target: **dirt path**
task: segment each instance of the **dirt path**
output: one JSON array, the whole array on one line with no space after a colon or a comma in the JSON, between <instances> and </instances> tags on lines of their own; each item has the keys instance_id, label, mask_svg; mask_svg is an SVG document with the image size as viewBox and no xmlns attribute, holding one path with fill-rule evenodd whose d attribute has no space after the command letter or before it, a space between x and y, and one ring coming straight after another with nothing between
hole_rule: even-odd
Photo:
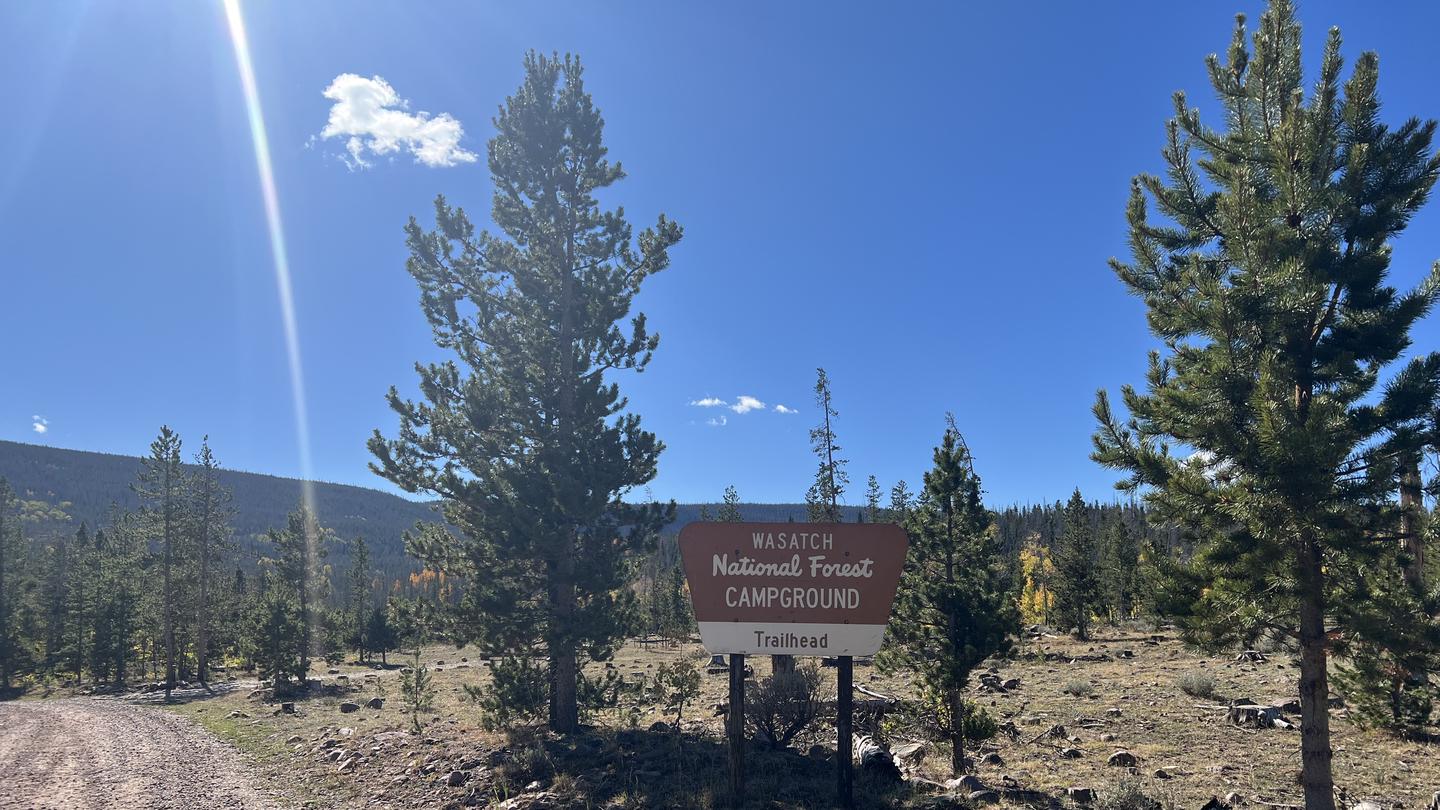
<instances>
[{"instance_id":1,"label":"dirt path","mask_svg":"<svg viewBox=\"0 0 1440 810\"><path fill-rule=\"evenodd\" d=\"M0 808L125 810L154 809L274 810L277 806L251 785L246 765L237 752L186 719L160 709L131 705L120 701L76 698L0 703Z\"/></svg>"}]
</instances>

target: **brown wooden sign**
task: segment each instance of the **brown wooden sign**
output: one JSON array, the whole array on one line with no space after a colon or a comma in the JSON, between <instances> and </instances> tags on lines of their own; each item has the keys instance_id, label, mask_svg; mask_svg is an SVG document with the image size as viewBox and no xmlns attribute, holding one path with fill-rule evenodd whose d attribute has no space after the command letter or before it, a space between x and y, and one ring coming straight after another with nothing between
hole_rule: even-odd
<instances>
[{"instance_id":1,"label":"brown wooden sign","mask_svg":"<svg viewBox=\"0 0 1440 810\"><path fill-rule=\"evenodd\" d=\"M777 523L696 522L683 527L678 544L704 646L713 653L849 656L874 654L880 648L907 550L907 534L894 524Z\"/></svg>"}]
</instances>

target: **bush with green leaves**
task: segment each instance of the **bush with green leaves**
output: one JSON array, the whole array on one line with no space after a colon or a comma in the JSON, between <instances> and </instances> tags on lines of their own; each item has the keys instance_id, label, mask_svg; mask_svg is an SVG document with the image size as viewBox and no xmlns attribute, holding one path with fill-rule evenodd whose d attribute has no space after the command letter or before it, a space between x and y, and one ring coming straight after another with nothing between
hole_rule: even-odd
<instances>
[{"instance_id":1,"label":"bush with green leaves","mask_svg":"<svg viewBox=\"0 0 1440 810\"><path fill-rule=\"evenodd\" d=\"M1215 697L1215 684L1214 679L1209 673L1198 670L1187 670L1178 677L1178 684L1182 691L1191 696L1206 698Z\"/></svg>"},{"instance_id":2,"label":"bush with green leaves","mask_svg":"<svg viewBox=\"0 0 1440 810\"><path fill-rule=\"evenodd\" d=\"M674 726L679 729L685 705L699 697L701 681L700 673L692 661L684 658L671 664L663 665L656 671L655 684L659 691L667 710L674 709L676 716Z\"/></svg>"},{"instance_id":3,"label":"bush with green leaves","mask_svg":"<svg viewBox=\"0 0 1440 810\"><path fill-rule=\"evenodd\" d=\"M546 669L527 656L490 659L491 682L487 685L464 685L463 689L470 700L478 706L482 713L481 723L488 731L511 727L518 721L530 721L542 716L548 704L548 677Z\"/></svg>"},{"instance_id":4,"label":"bush with green leaves","mask_svg":"<svg viewBox=\"0 0 1440 810\"><path fill-rule=\"evenodd\" d=\"M1424 734L1434 707L1434 694L1438 688L1423 676L1426 670L1415 664L1424 662L1406 661L1404 655L1371 643L1353 641L1345 645L1347 656L1335 674L1338 689L1350 705L1350 717L1361 727L1383 729L1403 735Z\"/></svg>"},{"instance_id":5,"label":"bush with green leaves","mask_svg":"<svg viewBox=\"0 0 1440 810\"><path fill-rule=\"evenodd\" d=\"M401 698L406 710L410 714L413 728L417 734L423 729L419 719L420 713L432 710L435 693L433 678L424 664L420 663L420 654L418 648L412 657L412 664L401 672Z\"/></svg>"},{"instance_id":6,"label":"bush with green leaves","mask_svg":"<svg viewBox=\"0 0 1440 810\"><path fill-rule=\"evenodd\" d=\"M924 726L942 740L950 740L955 726L951 701L948 695L933 689L926 689L920 699L920 720ZM961 700L962 713L959 729L964 740L979 742L990 739L998 733L999 725L995 718L982 707L970 701Z\"/></svg>"}]
</instances>

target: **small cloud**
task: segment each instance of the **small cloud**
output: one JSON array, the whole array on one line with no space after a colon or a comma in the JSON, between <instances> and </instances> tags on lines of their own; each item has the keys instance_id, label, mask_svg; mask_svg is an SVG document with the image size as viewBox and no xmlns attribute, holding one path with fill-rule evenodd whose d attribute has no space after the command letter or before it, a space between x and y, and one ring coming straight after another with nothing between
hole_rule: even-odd
<instances>
[{"instance_id":1,"label":"small cloud","mask_svg":"<svg viewBox=\"0 0 1440 810\"><path fill-rule=\"evenodd\" d=\"M796 409L790 408L782 404L776 404L773 409L776 412L782 414L794 414L799 412Z\"/></svg>"},{"instance_id":2,"label":"small cloud","mask_svg":"<svg viewBox=\"0 0 1440 810\"><path fill-rule=\"evenodd\" d=\"M712 427L724 427L728 422L727 417L722 414L708 420L707 420L706 424Z\"/></svg>"},{"instance_id":3,"label":"small cloud","mask_svg":"<svg viewBox=\"0 0 1440 810\"><path fill-rule=\"evenodd\" d=\"M32 430L38 434L45 434L48 430L49 420L43 416L37 415L32 415Z\"/></svg>"},{"instance_id":4,"label":"small cloud","mask_svg":"<svg viewBox=\"0 0 1440 810\"><path fill-rule=\"evenodd\" d=\"M727 405L726 401L713 397L707 397L702 399L692 400L689 404L693 406L709 408Z\"/></svg>"},{"instance_id":5,"label":"small cloud","mask_svg":"<svg viewBox=\"0 0 1440 810\"><path fill-rule=\"evenodd\" d=\"M730 406L730 409L738 414L744 414L753 410L765 409L765 403L752 396L743 395L738 397L736 403Z\"/></svg>"},{"instance_id":6,"label":"small cloud","mask_svg":"<svg viewBox=\"0 0 1440 810\"><path fill-rule=\"evenodd\" d=\"M337 76L323 92L324 97L335 102L330 110L327 124L318 136L323 139L344 138L347 157L341 157L352 170L371 167L366 156L385 155L405 151L413 155L418 163L431 167L448 167L477 161L477 155L459 146L464 133L461 123L447 112L432 116L426 112L408 113L409 102L401 98L385 79L377 75L368 79L352 73L344 73Z\"/></svg>"}]
</instances>

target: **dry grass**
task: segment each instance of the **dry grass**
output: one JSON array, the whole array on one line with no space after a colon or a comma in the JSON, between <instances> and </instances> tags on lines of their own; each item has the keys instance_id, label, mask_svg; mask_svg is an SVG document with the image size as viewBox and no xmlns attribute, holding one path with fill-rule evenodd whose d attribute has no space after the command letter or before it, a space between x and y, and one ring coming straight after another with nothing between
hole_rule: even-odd
<instances>
[{"instance_id":1,"label":"dry grass","mask_svg":"<svg viewBox=\"0 0 1440 810\"><path fill-rule=\"evenodd\" d=\"M314 806L435 807L470 795L483 807L525 794L526 777L538 778L563 806L712 808L727 804L722 726L712 707L726 699L726 676L704 675L701 698L687 711L683 734L646 729L666 717L657 702L634 705L634 731L624 711L608 711L590 719L595 730L572 740L560 740L537 728L509 734L485 732L460 686L485 681L486 665L473 650L433 647L421 656L435 674L436 702L421 736L408 735L400 701L397 670L377 671L347 664L334 675L318 670L328 689L299 703L300 715L272 714L273 708L239 692L175 707L246 749L274 778L306 787ZM1294 695L1297 669L1281 655L1255 665L1194 654L1172 639L1114 632L1085 642L1047 637L1023 647L1030 658L995 662L1003 678L1019 677L1022 686L1005 694L972 690L971 697L1001 721L1014 721L1019 736L1000 735L980 749L1001 754L1003 766L982 766L977 773L987 784L999 784L1003 774L1022 786L1060 796L1072 785L1108 791L1123 779L1137 780L1147 792L1183 807L1198 807L1212 796L1236 791L1252 801L1298 804L1298 732L1231 727L1211 704L1239 697L1280 702ZM1353 802L1366 797L1390 806L1422 807L1440 784L1440 748L1353 727L1342 708L1332 713L1336 779ZM749 753L748 786L756 806L783 808L829 807L833 799L834 764L795 753ZM661 664L681 658L708 659L696 644L673 648L631 643L611 663L626 679L651 678ZM935 792L916 781L897 786L873 783L862 773L856 783L863 807L917 806ZM886 694L913 697L913 679L857 665L856 682ZM1178 678L1192 671L1212 676L1218 694L1205 700L1183 694ZM340 774L321 746L329 740L364 757L354 772ZM468 759L487 759L467 786L454 788L442 782L449 770ZM385 708L341 715L338 703L374 697L376 681L385 683ZM949 753L939 745L923 761L916 775L943 782ZM1123 748L1140 758L1136 771L1106 766L1108 755ZM1053 725L1063 725L1072 739L1034 738ZM1087 695L1066 694L1065 685L1080 680L1091 688ZM758 678L769 673L768 658L751 658ZM1062 759L1060 747L1077 748L1080 759ZM825 668L828 697L833 697L833 674ZM1109 660L1069 661L1080 654ZM251 717L227 718L236 709ZM336 686L342 674L350 686Z\"/></svg>"}]
</instances>

